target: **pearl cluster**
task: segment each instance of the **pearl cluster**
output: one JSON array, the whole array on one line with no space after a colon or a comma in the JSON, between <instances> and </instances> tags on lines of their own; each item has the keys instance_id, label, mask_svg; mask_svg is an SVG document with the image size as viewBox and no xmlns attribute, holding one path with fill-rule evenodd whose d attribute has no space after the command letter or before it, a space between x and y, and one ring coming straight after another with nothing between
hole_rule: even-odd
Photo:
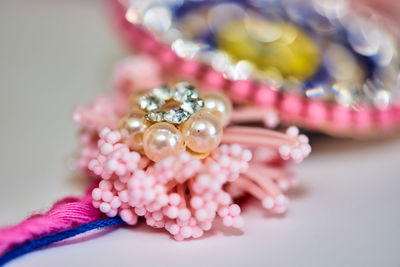
<instances>
[{"instance_id":1,"label":"pearl cluster","mask_svg":"<svg viewBox=\"0 0 400 267\"><path fill-rule=\"evenodd\" d=\"M226 97L219 93L213 92L205 92L200 99L200 93L187 82L176 83L174 90L168 87L157 87L148 92L141 92L131 95L132 104L131 109L123 118L120 123L120 128L131 149L138 151L142 151L149 158L154 161L159 161L167 156L180 153L185 150L198 157L203 158L218 146L222 137L222 127L228 124L232 108L230 102ZM138 102L132 101L133 98Z\"/></svg>"}]
</instances>

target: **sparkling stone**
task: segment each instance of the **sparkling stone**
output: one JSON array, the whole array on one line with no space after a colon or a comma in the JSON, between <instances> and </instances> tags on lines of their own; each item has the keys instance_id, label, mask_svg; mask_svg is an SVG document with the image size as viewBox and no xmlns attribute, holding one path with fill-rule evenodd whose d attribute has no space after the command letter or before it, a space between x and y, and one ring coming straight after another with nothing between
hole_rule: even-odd
<instances>
[{"instance_id":1,"label":"sparkling stone","mask_svg":"<svg viewBox=\"0 0 400 267\"><path fill-rule=\"evenodd\" d=\"M139 107L144 110L150 111L158 109L163 105L163 101L160 100L160 99L150 96L143 96L139 98Z\"/></svg>"},{"instance_id":2,"label":"sparkling stone","mask_svg":"<svg viewBox=\"0 0 400 267\"><path fill-rule=\"evenodd\" d=\"M186 41L180 38L177 38L171 45L171 49L180 57L190 59L194 58L202 49L202 46L199 44L194 42Z\"/></svg>"},{"instance_id":3,"label":"sparkling stone","mask_svg":"<svg viewBox=\"0 0 400 267\"><path fill-rule=\"evenodd\" d=\"M149 8L145 13L143 18L144 24L147 27L155 31L160 32L164 32L168 30L171 26L172 21L171 20L171 12L168 8L161 6L156 6Z\"/></svg>"},{"instance_id":4,"label":"sparkling stone","mask_svg":"<svg viewBox=\"0 0 400 267\"><path fill-rule=\"evenodd\" d=\"M187 82L176 83L176 89L174 95L174 99L179 102L185 102L185 101L199 98L199 94L197 90L193 89L195 88Z\"/></svg>"},{"instance_id":5,"label":"sparkling stone","mask_svg":"<svg viewBox=\"0 0 400 267\"><path fill-rule=\"evenodd\" d=\"M201 99L197 99L193 100L185 101L186 102L182 103L181 108L186 111L192 114L199 112L204 106L204 101Z\"/></svg>"},{"instance_id":6,"label":"sparkling stone","mask_svg":"<svg viewBox=\"0 0 400 267\"><path fill-rule=\"evenodd\" d=\"M165 112L164 116L164 120L170 123L176 124L180 124L184 122L189 119L190 115L190 113L186 111L181 108L176 108Z\"/></svg>"},{"instance_id":7,"label":"sparkling stone","mask_svg":"<svg viewBox=\"0 0 400 267\"><path fill-rule=\"evenodd\" d=\"M151 122L159 122L163 121L164 117L164 113L163 111L155 110L156 111L151 111L146 114L145 116L146 120L150 121Z\"/></svg>"},{"instance_id":8,"label":"sparkling stone","mask_svg":"<svg viewBox=\"0 0 400 267\"><path fill-rule=\"evenodd\" d=\"M151 96L161 100L164 101L166 101L172 98L173 94L173 90L171 88L165 87L156 87L158 88L154 88L151 92Z\"/></svg>"}]
</instances>

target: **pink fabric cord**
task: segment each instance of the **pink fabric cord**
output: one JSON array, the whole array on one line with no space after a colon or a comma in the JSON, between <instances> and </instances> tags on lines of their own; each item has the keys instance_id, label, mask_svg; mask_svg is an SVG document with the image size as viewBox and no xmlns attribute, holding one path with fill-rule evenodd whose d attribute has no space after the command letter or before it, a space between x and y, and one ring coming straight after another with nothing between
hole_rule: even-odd
<instances>
[{"instance_id":1,"label":"pink fabric cord","mask_svg":"<svg viewBox=\"0 0 400 267\"><path fill-rule=\"evenodd\" d=\"M30 217L24 221L16 225L0 229L0 256L8 250L25 242L45 235L54 233L68 229L79 225L88 223L99 219L103 217L100 211L92 206L90 193L93 186L90 186L85 194L82 198L72 197L67 197L55 203L49 211L43 214L37 214Z\"/></svg>"}]
</instances>

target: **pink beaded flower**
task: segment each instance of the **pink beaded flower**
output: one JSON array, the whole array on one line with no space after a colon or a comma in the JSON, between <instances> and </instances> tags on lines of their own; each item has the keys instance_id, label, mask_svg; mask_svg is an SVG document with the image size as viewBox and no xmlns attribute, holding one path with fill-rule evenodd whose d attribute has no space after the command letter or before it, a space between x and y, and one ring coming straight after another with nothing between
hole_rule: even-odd
<instances>
[{"instance_id":1,"label":"pink beaded flower","mask_svg":"<svg viewBox=\"0 0 400 267\"><path fill-rule=\"evenodd\" d=\"M252 121L251 117L245 120L233 109L229 100L220 93L208 91L199 91L187 82L181 82L171 86L160 86L162 81L157 70L152 68L141 68L139 64L121 64L117 66L114 83L116 90L113 96L108 98L99 98L87 107L78 107L73 118L83 126L80 136L83 147L79 166L101 181L92 193L93 205L110 217L119 216L128 224L133 225L137 223L139 217L143 217L148 225L157 228L164 228L177 240L201 237L205 231L210 230L215 219L219 218L224 226L239 228L243 226L243 219L240 214L242 209L233 201L239 196L250 194L261 201L263 207L272 213L283 213L287 210L288 200L283 193L298 182L283 161L291 159L296 162L302 161L311 151L307 137L300 134L296 127L290 127L285 134L259 127L240 126L234 121ZM151 77L160 83L152 89L142 90L142 77ZM143 64L151 66L150 58L142 58ZM138 62L134 58L124 62ZM142 71L152 73L135 74Z\"/></svg>"}]
</instances>

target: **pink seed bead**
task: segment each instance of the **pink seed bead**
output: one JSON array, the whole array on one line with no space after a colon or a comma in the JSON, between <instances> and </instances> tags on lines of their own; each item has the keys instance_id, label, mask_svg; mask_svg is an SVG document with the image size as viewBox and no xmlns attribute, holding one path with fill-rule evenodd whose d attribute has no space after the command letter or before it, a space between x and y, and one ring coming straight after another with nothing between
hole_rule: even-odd
<instances>
[{"instance_id":1,"label":"pink seed bead","mask_svg":"<svg viewBox=\"0 0 400 267\"><path fill-rule=\"evenodd\" d=\"M161 221L159 220L163 219L163 215L161 211L157 211L153 213L152 212L152 217L157 221Z\"/></svg>"},{"instance_id":2,"label":"pink seed bead","mask_svg":"<svg viewBox=\"0 0 400 267\"><path fill-rule=\"evenodd\" d=\"M253 98L256 104L266 107L271 107L275 105L277 101L277 92L274 90L272 90L273 88L267 85L261 85L256 91Z\"/></svg>"},{"instance_id":3,"label":"pink seed bead","mask_svg":"<svg viewBox=\"0 0 400 267\"><path fill-rule=\"evenodd\" d=\"M157 202L160 206L164 206L168 204L168 196L164 194L160 195L157 198Z\"/></svg>"},{"instance_id":4,"label":"pink seed bead","mask_svg":"<svg viewBox=\"0 0 400 267\"><path fill-rule=\"evenodd\" d=\"M146 213L146 209L142 208L135 207L135 213L139 216L144 216Z\"/></svg>"},{"instance_id":5,"label":"pink seed bead","mask_svg":"<svg viewBox=\"0 0 400 267\"><path fill-rule=\"evenodd\" d=\"M179 214L179 210L178 208L174 206L171 206L167 208L165 216L166 214L168 217L172 219L177 218Z\"/></svg>"},{"instance_id":6,"label":"pink seed bead","mask_svg":"<svg viewBox=\"0 0 400 267\"><path fill-rule=\"evenodd\" d=\"M363 109L359 111L352 111L354 112L353 114L356 130L363 132L368 130L371 126L372 120L370 111L366 109Z\"/></svg>"},{"instance_id":7,"label":"pink seed bead","mask_svg":"<svg viewBox=\"0 0 400 267\"><path fill-rule=\"evenodd\" d=\"M189 226L186 226L182 227L180 232L181 234L184 238L187 238L191 237L192 233L192 228Z\"/></svg>"},{"instance_id":8,"label":"pink seed bead","mask_svg":"<svg viewBox=\"0 0 400 267\"><path fill-rule=\"evenodd\" d=\"M179 205L181 199L179 195L180 194L174 193L173 193L169 195L169 202L171 205L175 205L175 206Z\"/></svg>"},{"instance_id":9,"label":"pink seed bead","mask_svg":"<svg viewBox=\"0 0 400 267\"><path fill-rule=\"evenodd\" d=\"M184 238L179 232L178 234L174 235L175 240L179 241L183 241L184 239Z\"/></svg>"},{"instance_id":10,"label":"pink seed bead","mask_svg":"<svg viewBox=\"0 0 400 267\"><path fill-rule=\"evenodd\" d=\"M202 198L199 197L199 196L195 196L191 198L191 204L192 208L197 209L198 209L202 206L204 202L203 202Z\"/></svg>"},{"instance_id":11,"label":"pink seed bead","mask_svg":"<svg viewBox=\"0 0 400 267\"><path fill-rule=\"evenodd\" d=\"M269 197L267 197L262 200L262 205L265 209L269 209L268 210L273 208L275 204L275 200L274 202L273 198Z\"/></svg>"},{"instance_id":12,"label":"pink seed bead","mask_svg":"<svg viewBox=\"0 0 400 267\"><path fill-rule=\"evenodd\" d=\"M291 126L286 130L286 134L291 137L295 137L299 135L299 129L295 126Z\"/></svg>"},{"instance_id":13,"label":"pink seed bead","mask_svg":"<svg viewBox=\"0 0 400 267\"><path fill-rule=\"evenodd\" d=\"M111 190L112 188L112 184L108 181L102 180L99 184L99 188L103 190Z\"/></svg>"},{"instance_id":14,"label":"pink seed bead","mask_svg":"<svg viewBox=\"0 0 400 267\"><path fill-rule=\"evenodd\" d=\"M201 65L197 61L183 60L180 66L180 71L183 75L191 77L197 76L201 68Z\"/></svg>"},{"instance_id":15,"label":"pink seed bead","mask_svg":"<svg viewBox=\"0 0 400 267\"><path fill-rule=\"evenodd\" d=\"M119 191L118 195L121 201L124 202L128 202L129 198L128 195L129 197L128 191L126 190L124 190L120 192Z\"/></svg>"},{"instance_id":16,"label":"pink seed bead","mask_svg":"<svg viewBox=\"0 0 400 267\"><path fill-rule=\"evenodd\" d=\"M110 205L108 203L104 203L104 202L100 204L99 208L101 212L106 213L110 211L111 209Z\"/></svg>"},{"instance_id":17,"label":"pink seed bead","mask_svg":"<svg viewBox=\"0 0 400 267\"><path fill-rule=\"evenodd\" d=\"M122 191L120 190L124 189L125 186L121 181L117 180L114 182L114 188L118 191Z\"/></svg>"},{"instance_id":18,"label":"pink seed bead","mask_svg":"<svg viewBox=\"0 0 400 267\"><path fill-rule=\"evenodd\" d=\"M322 101L309 101L308 105L307 106L307 113L306 117L309 125L313 127L319 126L324 123L327 117L327 110L325 106Z\"/></svg>"},{"instance_id":19,"label":"pink seed bead","mask_svg":"<svg viewBox=\"0 0 400 267\"><path fill-rule=\"evenodd\" d=\"M106 141L112 144L113 144L120 140L121 136L121 134L117 131L111 131L113 132L109 132L106 137Z\"/></svg>"},{"instance_id":20,"label":"pink seed bead","mask_svg":"<svg viewBox=\"0 0 400 267\"><path fill-rule=\"evenodd\" d=\"M206 231L210 230L212 226L212 223L209 221L204 221L206 222L202 222L201 225L200 225L203 230Z\"/></svg>"},{"instance_id":21,"label":"pink seed bead","mask_svg":"<svg viewBox=\"0 0 400 267\"><path fill-rule=\"evenodd\" d=\"M121 206L121 202L118 196L113 196L111 203L110 201L110 206L114 209L116 209L120 207Z\"/></svg>"},{"instance_id":22,"label":"pink seed bead","mask_svg":"<svg viewBox=\"0 0 400 267\"><path fill-rule=\"evenodd\" d=\"M149 218L146 218L146 224L150 226L154 226L156 221L151 217L147 217Z\"/></svg>"},{"instance_id":23,"label":"pink seed bead","mask_svg":"<svg viewBox=\"0 0 400 267\"><path fill-rule=\"evenodd\" d=\"M113 147L112 144L108 143L104 143L100 148L100 152L104 155L108 155L109 154L113 151Z\"/></svg>"},{"instance_id":24,"label":"pink seed bead","mask_svg":"<svg viewBox=\"0 0 400 267\"><path fill-rule=\"evenodd\" d=\"M146 201L153 201L155 198L155 192L153 190L149 189L148 189L144 191L144 195L143 196Z\"/></svg>"},{"instance_id":25,"label":"pink seed bead","mask_svg":"<svg viewBox=\"0 0 400 267\"><path fill-rule=\"evenodd\" d=\"M196 226L192 228L192 237L194 238L198 238L202 236L203 234L203 230L200 228Z\"/></svg>"},{"instance_id":26,"label":"pink seed bead","mask_svg":"<svg viewBox=\"0 0 400 267\"><path fill-rule=\"evenodd\" d=\"M385 131L391 128L393 120L392 117L392 113L390 109L385 109L387 110L379 110L377 111L377 115L378 123L381 129L381 130Z\"/></svg>"},{"instance_id":27,"label":"pink seed bead","mask_svg":"<svg viewBox=\"0 0 400 267\"><path fill-rule=\"evenodd\" d=\"M99 136L102 138L106 138L107 134L112 131L108 128L104 128L100 131Z\"/></svg>"},{"instance_id":28,"label":"pink seed bead","mask_svg":"<svg viewBox=\"0 0 400 267\"><path fill-rule=\"evenodd\" d=\"M207 211L204 209L200 209L196 211L195 215L197 219L197 220L201 221L205 221L207 218Z\"/></svg>"},{"instance_id":29,"label":"pink seed bead","mask_svg":"<svg viewBox=\"0 0 400 267\"><path fill-rule=\"evenodd\" d=\"M223 88L225 84L225 80L221 73L218 72L212 69L208 69L204 74L203 79L203 84L206 90L210 88L211 88L214 90L222 91L222 87Z\"/></svg>"},{"instance_id":30,"label":"pink seed bead","mask_svg":"<svg viewBox=\"0 0 400 267\"><path fill-rule=\"evenodd\" d=\"M166 66L170 66L170 67L174 65L180 60L175 53L168 48L163 48L159 54L159 58L161 63L165 64Z\"/></svg>"},{"instance_id":31,"label":"pink seed bead","mask_svg":"<svg viewBox=\"0 0 400 267\"><path fill-rule=\"evenodd\" d=\"M134 221L134 217L136 217L130 209L125 209L121 211L120 212L119 214L122 220L129 224L130 223Z\"/></svg>"},{"instance_id":32,"label":"pink seed bead","mask_svg":"<svg viewBox=\"0 0 400 267\"><path fill-rule=\"evenodd\" d=\"M182 208L179 212L179 216L178 214L179 219L186 221L189 220L190 216L191 218L191 213L189 209L185 208L183 210Z\"/></svg>"},{"instance_id":33,"label":"pink seed bead","mask_svg":"<svg viewBox=\"0 0 400 267\"><path fill-rule=\"evenodd\" d=\"M110 209L110 211L105 214L109 217L114 217L118 214L118 210L116 209Z\"/></svg>"},{"instance_id":34,"label":"pink seed bead","mask_svg":"<svg viewBox=\"0 0 400 267\"><path fill-rule=\"evenodd\" d=\"M351 126L351 113L349 109L341 106L340 105L336 105L332 108L331 113L332 111L332 122L334 123L333 127L337 130L341 131L346 129Z\"/></svg>"},{"instance_id":35,"label":"pink seed bead","mask_svg":"<svg viewBox=\"0 0 400 267\"><path fill-rule=\"evenodd\" d=\"M103 201L107 202L111 202L111 201L113 197L113 193L110 191L103 191L102 196Z\"/></svg>"},{"instance_id":36,"label":"pink seed bead","mask_svg":"<svg viewBox=\"0 0 400 267\"><path fill-rule=\"evenodd\" d=\"M241 80L239 81L235 81L231 83L229 92L232 98L237 101L239 102L243 102L248 99L248 98L253 90L253 84L251 81L245 80Z\"/></svg>"},{"instance_id":37,"label":"pink seed bead","mask_svg":"<svg viewBox=\"0 0 400 267\"><path fill-rule=\"evenodd\" d=\"M226 217L229 213L230 212L228 208L227 207L223 207L219 209L218 214L220 217Z\"/></svg>"},{"instance_id":38,"label":"pink seed bead","mask_svg":"<svg viewBox=\"0 0 400 267\"><path fill-rule=\"evenodd\" d=\"M293 116L297 116L301 114L303 107L302 97L292 94L285 94L287 95L283 95L283 98L280 106L281 110L284 114L282 114L283 116L288 117Z\"/></svg>"},{"instance_id":39,"label":"pink seed bead","mask_svg":"<svg viewBox=\"0 0 400 267\"><path fill-rule=\"evenodd\" d=\"M170 228L169 232L173 235L179 234L177 233L180 231L180 227L176 224L172 224L170 227Z\"/></svg>"},{"instance_id":40,"label":"pink seed bead","mask_svg":"<svg viewBox=\"0 0 400 267\"><path fill-rule=\"evenodd\" d=\"M214 213L217 209L217 203L213 201L210 201L206 203L205 208L206 209L208 213Z\"/></svg>"},{"instance_id":41,"label":"pink seed bead","mask_svg":"<svg viewBox=\"0 0 400 267\"><path fill-rule=\"evenodd\" d=\"M232 204L229 208L229 213L233 216L239 216L241 212L241 210L239 206L240 205L234 204Z\"/></svg>"},{"instance_id":42,"label":"pink seed bead","mask_svg":"<svg viewBox=\"0 0 400 267\"><path fill-rule=\"evenodd\" d=\"M102 190L99 188L95 188L94 190L93 188L92 195L92 199L95 200L100 200L102 195Z\"/></svg>"}]
</instances>

